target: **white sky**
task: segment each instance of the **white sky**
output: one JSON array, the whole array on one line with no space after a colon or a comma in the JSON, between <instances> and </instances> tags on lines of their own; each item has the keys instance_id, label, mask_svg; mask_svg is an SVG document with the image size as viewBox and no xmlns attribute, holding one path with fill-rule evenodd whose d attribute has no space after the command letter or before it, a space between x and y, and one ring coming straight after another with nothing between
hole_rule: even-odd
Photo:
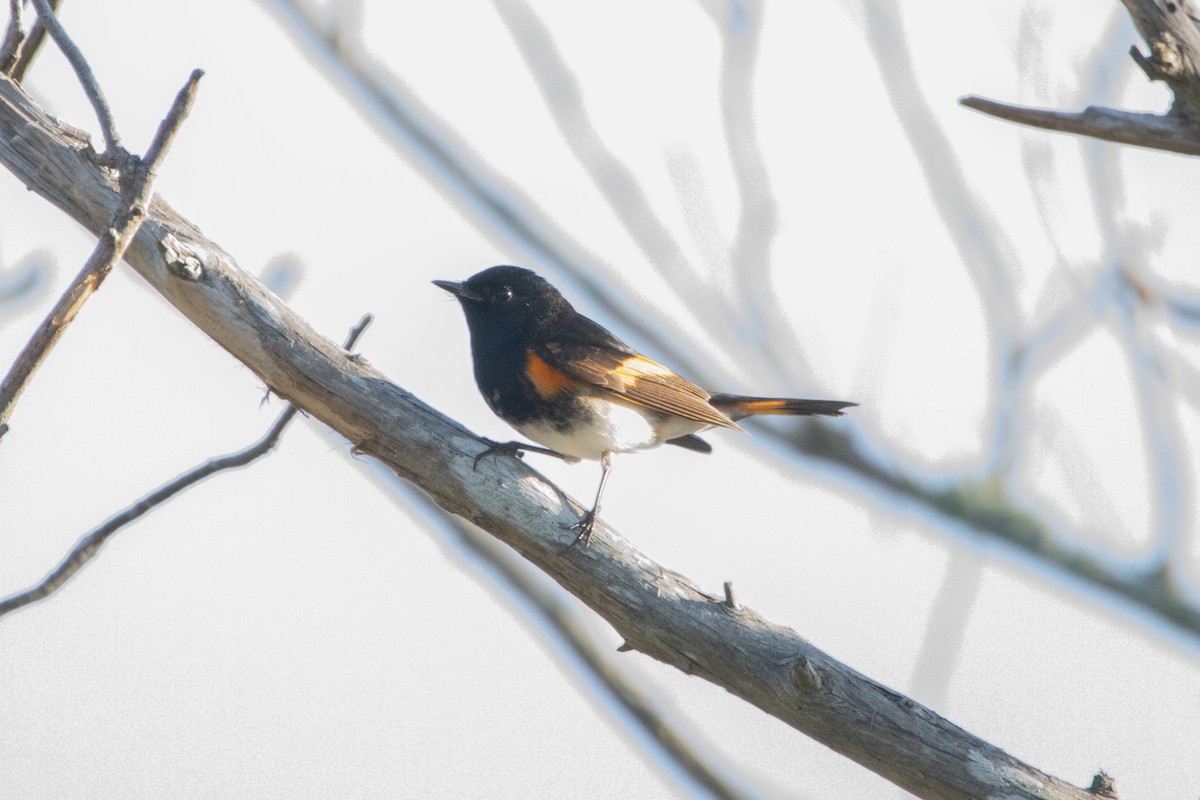
<instances>
[{"instance_id":1,"label":"white sky","mask_svg":"<svg viewBox=\"0 0 1200 800\"><path fill-rule=\"evenodd\" d=\"M1097 278L1122 257L1164 286L1193 287L1195 162L1163 154L1107 149L1004 125L956 106L962 94L1074 108L1097 99L1157 110L1165 101L1121 53L1137 40L1130 26L1054 3L903 4L915 83L889 74L927 109L945 142L924 137L917 157L872 54L889 7L860 4L774 4L768 9L754 87L757 129L779 213L768 278L796 341L789 375L728 354L738 345L718 322L691 319L567 148L501 17L490 3L363 3L364 41L473 151L596 260L642 314L656 314L730 382L713 388L857 399L852 424L901 468L932 476L984 475L994 456L995 328L946 221L980 210L972 253L1003 244L993 264L1015 289L1020 337L1073 307L1100 321L1048 349L1023 391L1011 489L1085 545L1136 558L1161 547L1157 469L1183 468L1173 533L1196 562L1195 463L1154 466L1123 320ZM676 797L688 792L644 755L614 713L579 683L549 637L461 553L439 541L315 423L300 422L266 461L205 483L121 534L57 597L0 621L0 795L18 797ZM1045 771L1080 785L1102 766L1125 798L1194 797L1200 786L1185 765L1200 751L1197 645L1116 602L840 472L772 450L750 436L715 434L710 458L672 449L618 459L603 516L652 558L714 591L732 579L741 601L849 664ZM157 182L162 195L255 274L285 254L306 268L289 304L335 340L368 309L378 317L358 350L401 385L484 436L509 436L474 391L461 312L429 282L524 258L494 232L479 230L339 95L261 5L224 1L172 6L129 0L118 18L107 5L67 3L63 20L96 69L129 147L141 151L192 67L206 69L198 101ZM91 302L22 399L0 453L0 595L39 579L84 531L187 467L257 439L280 409L259 406L260 383L121 267ZM603 143L627 165L697 271L688 289L727 289L720 267L741 212L716 97L722 42L701 4L678 2L535 5L585 95L585 107ZM720 690L638 655L615 656L724 768L765 796L895 798L896 788ZM0 176L0 270L40 250L57 266L36 302L0 321L0 364L8 364L93 243L12 177ZM45 51L26 88L71 124L94 129L94 120L61 57ZM1153 367L1168 388L1193 381L1196 346L1150 310L1138 330L1168 355ZM1170 404L1167 419L1185 457L1200 451L1195 400ZM591 497L599 467L533 463L575 497ZM1082 68L1097 47L1115 72L1092 79ZM619 641L599 619L580 610L614 650ZM637 341L580 299L581 309Z\"/></svg>"}]
</instances>

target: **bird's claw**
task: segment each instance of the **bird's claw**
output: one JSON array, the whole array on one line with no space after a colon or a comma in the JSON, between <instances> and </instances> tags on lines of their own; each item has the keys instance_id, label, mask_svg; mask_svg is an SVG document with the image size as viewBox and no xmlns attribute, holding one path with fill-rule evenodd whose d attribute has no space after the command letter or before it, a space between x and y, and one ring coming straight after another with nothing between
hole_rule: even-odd
<instances>
[{"instance_id":1,"label":"bird's claw","mask_svg":"<svg viewBox=\"0 0 1200 800\"><path fill-rule=\"evenodd\" d=\"M560 554L565 554L581 543L584 549L588 549L596 518L595 510L594 509L587 512L582 519L571 525L562 525L563 529L568 531L575 530L579 531L573 541L562 550Z\"/></svg>"},{"instance_id":2,"label":"bird's claw","mask_svg":"<svg viewBox=\"0 0 1200 800\"><path fill-rule=\"evenodd\" d=\"M502 443L484 439L489 446L474 457L473 466L473 470L477 470L479 462L484 458L488 456L511 456L520 459L524 457L524 452L519 442L512 441Z\"/></svg>"}]
</instances>

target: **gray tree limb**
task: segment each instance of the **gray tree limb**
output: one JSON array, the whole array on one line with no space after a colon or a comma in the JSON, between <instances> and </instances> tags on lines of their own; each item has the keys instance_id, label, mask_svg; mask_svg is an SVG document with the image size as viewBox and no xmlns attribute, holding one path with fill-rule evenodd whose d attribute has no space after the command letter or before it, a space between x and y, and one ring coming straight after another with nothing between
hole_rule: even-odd
<instances>
[{"instance_id":1,"label":"gray tree limb","mask_svg":"<svg viewBox=\"0 0 1200 800\"><path fill-rule=\"evenodd\" d=\"M0 437L4 436L16 403L37 370L87 301L96 291L122 257L143 221L149 200L152 196L155 175L188 113L194 100L203 71L196 69L179 92L169 112L160 125L144 159L131 156L125 159L124 173L118 177L122 184L122 198L109 225L104 229L94 250L72 283L46 317L0 384Z\"/></svg>"},{"instance_id":2,"label":"gray tree limb","mask_svg":"<svg viewBox=\"0 0 1200 800\"><path fill-rule=\"evenodd\" d=\"M1048 130L1089 137L1112 142L1190 155L1200 155L1200 125L1187 118L1171 114L1162 115L1090 106L1079 112L1068 112L1012 105L974 96L967 96L958 101L965 107L1008 121Z\"/></svg>"},{"instance_id":3,"label":"gray tree limb","mask_svg":"<svg viewBox=\"0 0 1200 800\"><path fill-rule=\"evenodd\" d=\"M716 684L918 796L950 800L985 797L1053 800L1095 798L1099 792L1075 787L1027 765L908 698L873 681L816 648L793 631L707 593L683 577L644 557L603 522L597 525L590 549L561 552L574 536L566 527L579 519L581 508L519 459L485 459L472 468L482 441L319 334L158 196L126 254L126 262L181 313L256 374L277 394L314 416L427 493L440 507L474 522L522 554L603 617L638 651ZM9 80L0 78L0 161L22 181L97 236L103 233L120 201L116 183L97 163L95 151L76 131L55 121Z\"/></svg>"},{"instance_id":4,"label":"gray tree limb","mask_svg":"<svg viewBox=\"0 0 1200 800\"><path fill-rule=\"evenodd\" d=\"M1173 93L1173 103L1165 114L1140 113L1102 107L1089 107L1078 113L1022 107L974 96L963 97L959 102L964 106L1012 122L1109 141L1190 155L1200 155L1200 16L1193 0L1121 0L1150 50L1147 56L1133 46L1129 54L1150 80L1164 81Z\"/></svg>"}]
</instances>

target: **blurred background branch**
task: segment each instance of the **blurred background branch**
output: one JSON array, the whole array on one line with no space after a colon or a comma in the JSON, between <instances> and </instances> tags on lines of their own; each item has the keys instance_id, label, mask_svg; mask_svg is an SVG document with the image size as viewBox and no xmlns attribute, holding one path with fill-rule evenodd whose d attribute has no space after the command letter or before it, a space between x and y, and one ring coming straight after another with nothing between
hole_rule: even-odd
<instances>
[{"instance_id":1,"label":"blurred background branch","mask_svg":"<svg viewBox=\"0 0 1200 800\"><path fill-rule=\"evenodd\" d=\"M759 166L750 116L746 112L756 36L766 10L758 3L705 3L700 6L717 27L725 57L713 101L722 108L730 159L741 191L741 222L733 244L718 247L725 267L709 278L681 252L665 224L643 200L637 177L606 145L584 110L586 88L574 80L549 30L523 0L503 0L496 5L568 145L663 280L706 327L715 330L738 374L716 367L668 325L655 325L599 258L571 245L549 209L531 206L518 188L508 187L498 171L473 152L463 136L429 113L400 77L371 58L353 18L297 0L263 0L276 11L296 43L321 62L331 80L352 98L363 114L453 202L537 266L567 277L620 326L704 385L725 386L753 378L816 393L801 343L786 334L768 272L773 212L770 189ZM1149 297L1124 292L1101 271L1095 291L1085 288L1044 323L1025 313L1016 295L1020 263L1007 232L984 207L954 161L954 149L918 87L897 7L881 0L863 0L856 6L894 110L922 167L944 225L979 296L992 348L991 446L982 475L977 468L960 475L922 469L862 425L843 433L817 421L791 433L774 427L755 430L801 455L837 463L851 475L893 495L899 505L915 502L956 535L982 535L1012 545L1043 563L1104 589L1200 638L1200 607L1162 556L1187 525L1177 512L1159 520L1160 558L1126 558L1093 545L1084 531L1077 536L1013 492L1020 466L1015 448L1030 435L1026 407L1031 385L1099 320L1097 300L1123 310L1122 338L1134 349L1151 346L1139 333L1138 320ZM1147 353L1130 361L1139 382L1161 505L1180 509L1190 473L1162 408L1163 392L1176 393L1140 368L1156 359ZM1175 303L1190 309L1196 302L1185 292Z\"/></svg>"},{"instance_id":2,"label":"blurred background branch","mask_svg":"<svg viewBox=\"0 0 1200 800\"><path fill-rule=\"evenodd\" d=\"M670 6L573 7L532 0L481 4L440 15L432 5L261 0L266 17L233 3L180 7L179 34L152 60L161 30L143 33L122 109L155 87L149 65L196 47L237 79L214 94L241 102L195 123L211 153L178 193L212 225L254 224L237 249L263 261L287 244L263 282L285 292L303 255L344 269L311 271L298 305L336 327L368 291L380 298L386 371L414 379L438 406L458 400L450 358L460 326L433 330L416 287L433 277L463 277L499 257L542 270L585 310L646 351L713 389L841 396L863 403L848 428L761 426L696 469L656 452L631 499L670 492L671 508L639 507L638 541L711 588L733 578L746 604L760 608L768 581L744 577L761 566L776 570L779 617L916 699L965 722L995 712L991 732L1019 752L1040 737L1084 752L1053 771L1076 782L1172 729L1185 740L1200 627L1196 583L1200 293L1190 271L1188 160L993 123L954 104L976 90L1041 108L1102 108L1185 143L1193 135L1186 75L1172 65L1189 51L1150 44L1137 72L1127 55L1139 7L1168 28L1194 18L1192 3L1061 4L1033 1L940 7L862 0L828 8L714 0ZM582 684L645 752L604 778L629 781L646 760L678 773L571 656L557 669L583 678L561 690L525 662L508 674L495 663L520 636L496 634L516 608L519 628L545 625L531 603L451 605L470 593L416 537L396 537L391 518L348 522L360 510L323 458L340 447L322 441L306 462L292 455L223 485L220 503L165 508L152 523L186 528L237 507L242 526L121 544L71 592L7 621L12 696L75 698L53 682L92 686L87 636L57 628L79 605L88 628L103 614L101 663L118 663L139 635L138 664L174 663L137 673L133 704L111 708L156 723L142 686L194 670L196 687L236 668L237 702L212 702L210 689L189 718L236 707L245 719L310 719L252 740L285 744L298 784L316 794L313 765L364 758L378 771L412 754L461 749L472 733L454 723L496 707L486 738L452 768L455 794L475 769L490 795L498 785L493 750L548 737L562 771L604 770L606 725L590 728L586 754L561 733L587 725L564 711ZM789 738L748 734L732 709L629 656L616 661L678 720L701 760L727 755L731 790L767 795L891 796L818 784L820 754ZM225 362L204 373L199 355L145 324L120 350L161 378L121 397L163 412L163 427L124 426L116 443L97 425L82 436L106 458L129 446L140 458L102 477L117 484L192 436L211 454L214 425L195 422L223 398ZM30 293L46 286L37 250L23 203L7 202L0 220L0 323L29 312ZM106 408L92 386L133 385L123 362L94 378L82 359L68 363L81 386L37 402L43 441L69 426L67 393L88 397L76 420ZM51 504L5 551L33 554L58 531L85 530L111 506L112 492L83 524L42 520L87 504L87 478L70 504ZM747 488L720 473L730 463L750 466L786 514L744 538ZM106 76L130 68L133 50L115 46L107 17L69 26ZM133 627L132 614L159 611L139 596L175 566L202 601L169 584L158 640ZM86 119L81 99L50 88L66 66L50 51L25 90L64 102L63 118ZM865 541L846 520L816 531L825 492L865 516ZM250 522L272 499L291 510L312 502L302 523ZM211 763L213 749L165 736L147 745ZM15 488L42 452L0 461L0 482ZM320 181L295 181L333 141L355 157L320 166ZM1054 674L1043 695L1026 684L997 701L998 680ZM139 556L137 591L122 608L121 559ZM379 682L370 665L388 657L412 680ZM419 715L435 691L439 714L409 731L394 720ZM421 586L446 601L435 616L413 600ZM37 24L17 40L24 76ZM313 685L287 685L288 674L316 665ZM39 571L71 543L61 541L33 562ZM280 169L250 197L244 181ZM61 459L46 485L71 483ZM1030 724L1058 701L1054 726ZM665 791L705 791L677 776ZM379 138L361 135L344 99ZM204 627L220 626L219 647L204 644ZM306 701L272 713L274 695ZM72 641L70 655L54 662L56 641ZM301 454L308 426L286 437ZM221 759L236 733L223 721ZM1095 708L1106 675L1118 686ZM274 642L278 663L254 659ZM313 86L313 65L336 91ZM699 507L712 530L687 522ZM944 30L991 32L946 40ZM165 708L185 708L173 685ZM264 666L264 692L247 676ZM519 717L517 734L492 733ZM358 724L378 709L379 729ZM292 572L314 563L303 585Z\"/></svg>"}]
</instances>

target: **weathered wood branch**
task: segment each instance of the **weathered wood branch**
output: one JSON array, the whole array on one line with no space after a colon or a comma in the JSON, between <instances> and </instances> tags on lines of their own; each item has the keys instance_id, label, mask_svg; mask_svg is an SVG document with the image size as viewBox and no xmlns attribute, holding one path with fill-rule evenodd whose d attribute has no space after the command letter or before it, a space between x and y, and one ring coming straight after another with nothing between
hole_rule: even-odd
<instances>
[{"instance_id":1,"label":"weathered wood branch","mask_svg":"<svg viewBox=\"0 0 1200 800\"><path fill-rule=\"evenodd\" d=\"M1163 81L1172 90L1174 101L1170 113L1200 122L1200 19L1193 0L1121 0L1150 50L1150 56L1144 55L1134 47L1129 53L1149 79Z\"/></svg>"},{"instance_id":2,"label":"weathered wood branch","mask_svg":"<svg viewBox=\"0 0 1200 800\"><path fill-rule=\"evenodd\" d=\"M1102 107L1089 107L1080 112L1067 112L1011 105L973 96L960 98L961 105L1004 120L1048 130L1086 136L1107 141L1191 155L1200 155L1200 125L1186 118L1170 114L1163 115L1125 111Z\"/></svg>"},{"instance_id":3,"label":"weathered wood branch","mask_svg":"<svg viewBox=\"0 0 1200 800\"><path fill-rule=\"evenodd\" d=\"M1039 771L830 657L789 629L771 623L744 607L731 605L641 555L604 523L598 524L590 549L560 553L573 535L564 528L577 520L581 509L533 470L517 459L485 459L472 469L481 441L321 335L157 196L125 260L180 312L283 396L425 491L440 507L469 519L521 553L611 623L631 648L711 681L920 797L959 800L978 797L1075 800L1097 796ZM12 82L0 78L0 160L22 181L96 235L102 234L119 202L116 184L86 140L45 113Z\"/></svg>"},{"instance_id":4,"label":"weathered wood branch","mask_svg":"<svg viewBox=\"0 0 1200 800\"><path fill-rule=\"evenodd\" d=\"M202 70L194 70L159 127L144 159L128 156L122 166L124 173L119 176L122 186L122 198L110 226L105 229L92 253L76 277L46 317L0 384L0 437L4 436L16 403L35 373L88 300L97 290L122 257L143 221L152 192L155 175L187 115L195 98Z\"/></svg>"},{"instance_id":5,"label":"weathered wood branch","mask_svg":"<svg viewBox=\"0 0 1200 800\"><path fill-rule=\"evenodd\" d=\"M1081 112L1067 112L1018 106L972 96L959 100L962 105L1005 120L1040 128L1086 136L1103 140L1190 155L1200 155L1200 17L1192 0L1121 0L1150 49L1148 57L1133 46L1130 55L1150 80L1164 81L1173 93L1173 103L1165 114L1132 112L1102 107L1089 107Z\"/></svg>"}]
</instances>

